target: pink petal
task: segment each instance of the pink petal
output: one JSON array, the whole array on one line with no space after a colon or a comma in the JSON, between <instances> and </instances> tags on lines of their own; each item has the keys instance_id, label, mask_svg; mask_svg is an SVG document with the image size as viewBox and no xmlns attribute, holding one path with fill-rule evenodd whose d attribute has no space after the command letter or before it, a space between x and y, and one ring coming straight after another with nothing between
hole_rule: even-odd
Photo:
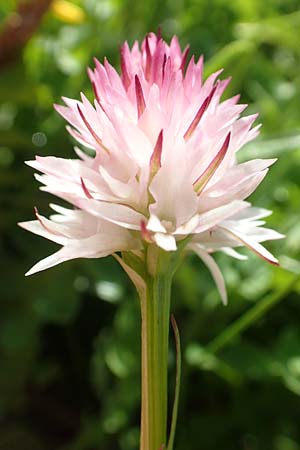
<instances>
[{"instance_id":1,"label":"pink petal","mask_svg":"<svg viewBox=\"0 0 300 450\"><path fill-rule=\"evenodd\" d=\"M122 77L122 81L125 88L127 90L131 83L131 81L127 68L127 64L130 63L130 52L129 47L127 42L126 42L121 46L120 55L121 63Z\"/></svg>"},{"instance_id":2,"label":"pink petal","mask_svg":"<svg viewBox=\"0 0 300 450\"><path fill-rule=\"evenodd\" d=\"M202 192L205 187L213 176L216 171L219 167L223 160L228 150L230 141L231 133L229 132L225 139L225 140L221 148L209 165L193 184L194 188L198 195Z\"/></svg>"},{"instance_id":3,"label":"pink petal","mask_svg":"<svg viewBox=\"0 0 300 450\"><path fill-rule=\"evenodd\" d=\"M138 115L138 118L140 118L144 111L146 107L146 105L142 88L140 81L138 76L136 74L135 79L135 85L136 99Z\"/></svg>"},{"instance_id":4,"label":"pink petal","mask_svg":"<svg viewBox=\"0 0 300 450\"><path fill-rule=\"evenodd\" d=\"M209 105L216 90L216 85L211 91L209 95L207 96L202 104L199 109L190 125L184 135L184 139L187 140L190 138L194 131L197 127L203 115L207 109Z\"/></svg>"}]
</instances>

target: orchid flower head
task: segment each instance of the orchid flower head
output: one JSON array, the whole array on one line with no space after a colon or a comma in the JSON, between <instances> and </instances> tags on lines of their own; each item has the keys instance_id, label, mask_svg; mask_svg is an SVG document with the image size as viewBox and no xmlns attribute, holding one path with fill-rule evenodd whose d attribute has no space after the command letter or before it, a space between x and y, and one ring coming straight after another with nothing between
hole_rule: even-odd
<instances>
[{"instance_id":1,"label":"orchid flower head","mask_svg":"<svg viewBox=\"0 0 300 450\"><path fill-rule=\"evenodd\" d=\"M179 243L187 238L186 248L196 252L210 269L220 291L222 299L226 303L226 294L223 277L211 254L220 251L239 259L246 258L235 250L243 245L273 264L278 264L277 260L260 242L283 237L279 233L263 227L263 220L270 212L252 206L246 200L261 182L276 159L258 159L238 164L236 157L237 152L258 134L259 126L252 127L257 115L241 116L247 105L239 104L239 95L223 101L221 97L230 80L218 80L221 70L203 80L203 59L188 58L188 47L182 50L175 35L169 45L158 35L150 32L139 47L138 41L130 48L126 41L121 48L121 75L105 58L103 64L95 59L95 68L87 70L95 93L92 103L83 93L80 100L63 98L65 105L55 105L56 110L68 123L68 131L81 147L75 147L76 159L67 159L56 157L38 157L27 163L41 174L35 176L42 184L42 189L68 202L73 208L51 205L55 213L48 219L36 211L36 220L20 223L23 228L53 241L62 246L60 250L35 265L27 274L32 274L68 260L76 258L97 258L120 252L143 252L146 246L156 246L167 252L176 252Z\"/></svg>"}]
</instances>

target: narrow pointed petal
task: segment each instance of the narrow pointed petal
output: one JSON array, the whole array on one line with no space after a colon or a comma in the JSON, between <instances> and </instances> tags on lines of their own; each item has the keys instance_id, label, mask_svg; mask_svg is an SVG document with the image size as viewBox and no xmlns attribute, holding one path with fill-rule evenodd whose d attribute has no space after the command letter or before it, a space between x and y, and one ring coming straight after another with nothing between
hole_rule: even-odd
<instances>
[{"instance_id":1,"label":"narrow pointed petal","mask_svg":"<svg viewBox=\"0 0 300 450\"><path fill-rule=\"evenodd\" d=\"M247 247L263 259L274 265L279 265L279 263L277 259L266 249L259 243L257 242L253 239L247 237L247 236L242 234L235 230L227 228L228 227L220 227L237 239L243 245Z\"/></svg>"},{"instance_id":2,"label":"narrow pointed petal","mask_svg":"<svg viewBox=\"0 0 300 450\"><path fill-rule=\"evenodd\" d=\"M239 260L247 260L248 258L248 256L247 255L243 255L238 252L232 248L230 247L222 247L220 250L227 255Z\"/></svg>"},{"instance_id":3,"label":"narrow pointed petal","mask_svg":"<svg viewBox=\"0 0 300 450\"><path fill-rule=\"evenodd\" d=\"M247 202L236 200L226 205L224 205L199 215L199 222L197 227L194 233L202 233L207 230L215 226L229 217L250 206L251 205Z\"/></svg>"},{"instance_id":4,"label":"narrow pointed petal","mask_svg":"<svg viewBox=\"0 0 300 450\"><path fill-rule=\"evenodd\" d=\"M41 271L42 271L64 262L68 260L68 258L64 253L63 248L57 252L47 257L40 261L32 267L29 271L25 273L25 276L29 276Z\"/></svg>"},{"instance_id":5,"label":"narrow pointed petal","mask_svg":"<svg viewBox=\"0 0 300 450\"><path fill-rule=\"evenodd\" d=\"M186 166L185 155L182 153L177 155L178 159L174 154L167 160L163 161L162 166L151 182L149 190L155 201L149 207L149 212L163 219L170 220L174 223L174 227L177 228L188 221L197 212L198 202L197 196L189 179L189 172Z\"/></svg>"},{"instance_id":6,"label":"narrow pointed petal","mask_svg":"<svg viewBox=\"0 0 300 450\"><path fill-rule=\"evenodd\" d=\"M127 42L126 42L121 46L120 53L121 66L122 76L122 81L124 86L127 91L131 83L131 81L130 77L128 73L127 66L128 59L130 52L129 47Z\"/></svg>"},{"instance_id":7,"label":"narrow pointed petal","mask_svg":"<svg viewBox=\"0 0 300 450\"><path fill-rule=\"evenodd\" d=\"M210 93L203 102L199 109L190 125L184 135L184 139L187 140L189 139L197 127L203 115L209 106L209 105L216 90L217 86L213 87Z\"/></svg>"},{"instance_id":8,"label":"narrow pointed petal","mask_svg":"<svg viewBox=\"0 0 300 450\"><path fill-rule=\"evenodd\" d=\"M222 162L226 154L229 147L231 135L230 131L225 139L225 140L221 148L215 157L206 169L193 184L195 192L199 195L203 190L210 180Z\"/></svg>"},{"instance_id":9,"label":"narrow pointed petal","mask_svg":"<svg viewBox=\"0 0 300 450\"><path fill-rule=\"evenodd\" d=\"M100 97L98 91L96 83L94 81L90 82L92 83L92 85L94 93L96 99L100 106L101 104Z\"/></svg>"},{"instance_id":10,"label":"narrow pointed petal","mask_svg":"<svg viewBox=\"0 0 300 450\"><path fill-rule=\"evenodd\" d=\"M218 266L212 257L205 250L201 249L201 246L194 244L193 244L189 246L203 261L210 271L219 291L222 301L225 306L228 302L227 298L227 294L224 279L222 274Z\"/></svg>"},{"instance_id":11,"label":"narrow pointed petal","mask_svg":"<svg viewBox=\"0 0 300 450\"><path fill-rule=\"evenodd\" d=\"M149 44L149 36L146 36L145 41L146 60L145 76L148 82L150 80L151 72L152 61L152 57Z\"/></svg>"},{"instance_id":12,"label":"narrow pointed petal","mask_svg":"<svg viewBox=\"0 0 300 450\"><path fill-rule=\"evenodd\" d=\"M82 150L79 147L75 146L74 149L74 151L78 157L86 163L88 164L92 162L93 160L94 159Z\"/></svg>"},{"instance_id":13,"label":"narrow pointed petal","mask_svg":"<svg viewBox=\"0 0 300 450\"><path fill-rule=\"evenodd\" d=\"M52 232L47 230L44 226L42 226L39 220L35 220L31 221L19 222L18 225L25 230L45 238L61 245L65 245L68 241L68 239L64 236L52 233Z\"/></svg>"},{"instance_id":14,"label":"narrow pointed petal","mask_svg":"<svg viewBox=\"0 0 300 450\"><path fill-rule=\"evenodd\" d=\"M107 220L107 221L125 228L135 230L140 230L140 224L142 220L146 220L144 216L129 206L124 204L113 203L101 201L90 199L78 199L78 204L77 206L94 216Z\"/></svg>"},{"instance_id":15,"label":"narrow pointed petal","mask_svg":"<svg viewBox=\"0 0 300 450\"><path fill-rule=\"evenodd\" d=\"M176 241L175 237L169 234L159 233L155 233L153 237L156 244L164 250L167 251L176 251L177 249Z\"/></svg>"},{"instance_id":16,"label":"narrow pointed petal","mask_svg":"<svg viewBox=\"0 0 300 450\"><path fill-rule=\"evenodd\" d=\"M177 228L174 233L176 235L188 235L193 233L197 227L199 223L199 214L196 214L189 220L184 224Z\"/></svg>"},{"instance_id":17,"label":"narrow pointed petal","mask_svg":"<svg viewBox=\"0 0 300 450\"><path fill-rule=\"evenodd\" d=\"M147 224L147 229L150 231L155 232L166 233L167 230L166 229L161 223L161 222L157 216L153 214L151 214Z\"/></svg>"},{"instance_id":18,"label":"narrow pointed petal","mask_svg":"<svg viewBox=\"0 0 300 450\"><path fill-rule=\"evenodd\" d=\"M68 243L57 252L50 256L39 262L26 274L27 276L54 266L68 260L83 258L97 258L104 257L118 251L124 251L130 249L138 249L139 245L138 241L136 239L132 238L128 231L116 226L103 222L103 225L100 229L101 231L81 239L70 239Z\"/></svg>"},{"instance_id":19,"label":"narrow pointed petal","mask_svg":"<svg viewBox=\"0 0 300 450\"><path fill-rule=\"evenodd\" d=\"M88 140L84 137L76 130L70 126L68 126L67 124L66 129L71 136L79 143L85 147L91 149L91 150L95 150L95 146L94 142L91 142L91 140Z\"/></svg>"},{"instance_id":20,"label":"narrow pointed petal","mask_svg":"<svg viewBox=\"0 0 300 450\"><path fill-rule=\"evenodd\" d=\"M162 40L158 40L152 59L151 76L152 82L156 83L159 86L161 86L163 74L162 70L163 68L164 61L166 56L165 51L165 46L163 41Z\"/></svg>"},{"instance_id":21,"label":"narrow pointed petal","mask_svg":"<svg viewBox=\"0 0 300 450\"><path fill-rule=\"evenodd\" d=\"M163 130L161 130L158 137L152 154L150 160L150 173L152 177L155 175L161 166L161 158L163 142Z\"/></svg>"},{"instance_id":22,"label":"narrow pointed petal","mask_svg":"<svg viewBox=\"0 0 300 450\"><path fill-rule=\"evenodd\" d=\"M128 200L128 199L133 197L133 190L137 190L137 185L136 183L132 184L130 179L126 182L119 181L117 178L114 178L102 167L101 166L99 170L104 180L111 191L115 196L121 200L122 199Z\"/></svg>"},{"instance_id":23,"label":"narrow pointed petal","mask_svg":"<svg viewBox=\"0 0 300 450\"><path fill-rule=\"evenodd\" d=\"M94 139L103 150L105 150L106 153L109 153L109 151L105 145L103 143L101 138L96 133L84 114L80 106L77 103L77 109L82 119L88 130ZM100 102L99 104L101 105Z\"/></svg>"},{"instance_id":24,"label":"narrow pointed petal","mask_svg":"<svg viewBox=\"0 0 300 450\"><path fill-rule=\"evenodd\" d=\"M59 226L54 227L56 226L51 221L40 215L37 208L36 207L34 208L35 214L35 215L40 224L46 231L46 232L56 235L54 236L62 237L63 235L61 231Z\"/></svg>"},{"instance_id":25,"label":"narrow pointed petal","mask_svg":"<svg viewBox=\"0 0 300 450\"><path fill-rule=\"evenodd\" d=\"M64 216L67 216L72 215L79 212L73 209L65 208L59 205L52 203L49 204L49 205L52 210Z\"/></svg>"},{"instance_id":26,"label":"narrow pointed petal","mask_svg":"<svg viewBox=\"0 0 300 450\"><path fill-rule=\"evenodd\" d=\"M181 60L180 70L184 71L187 61L188 55L190 50L190 46L188 45L187 45L182 56L182 62Z\"/></svg>"},{"instance_id":27,"label":"narrow pointed petal","mask_svg":"<svg viewBox=\"0 0 300 450\"><path fill-rule=\"evenodd\" d=\"M84 192L84 193L88 199L93 199L93 197L87 187L82 177L80 179L82 188Z\"/></svg>"},{"instance_id":28,"label":"narrow pointed petal","mask_svg":"<svg viewBox=\"0 0 300 450\"><path fill-rule=\"evenodd\" d=\"M250 222L256 220L257 220L268 217L272 214L272 211L262 208L256 207L252 207L239 213L235 216L232 217L232 219L236 219Z\"/></svg>"},{"instance_id":29,"label":"narrow pointed petal","mask_svg":"<svg viewBox=\"0 0 300 450\"><path fill-rule=\"evenodd\" d=\"M98 94L98 90L95 77L94 71L92 69L88 68L87 70L92 86L96 100L100 103L100 99Z\"/></svg>"},{"instance_id":30,"label":"narrow pointed petal","mask_svg":"<svg viewBox=\"0 0 300 450\"><path fill-rule=\"evenodd\" d=\"M102 146L102 141L98 135L97 135L88 121L85 116L80 106L77 103L77 108L81 118L89 131L97 143L101 146Z\"/></svg>"}]
</instances>

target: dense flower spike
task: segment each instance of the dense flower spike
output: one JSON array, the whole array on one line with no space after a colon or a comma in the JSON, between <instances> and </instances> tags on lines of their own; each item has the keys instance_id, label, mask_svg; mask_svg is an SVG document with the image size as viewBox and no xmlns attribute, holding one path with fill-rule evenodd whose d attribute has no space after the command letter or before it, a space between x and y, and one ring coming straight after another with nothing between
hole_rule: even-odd
<instances>
[{"instance_id":1,"label":"dense flower spike","mask_svg":"<svg viewBox=\"0 0 300 450\"><path fill-rule=\"evenodd\" d=\"M203 59L187 61L189 47L181 51L177 38L173 37L169 46L160 37L150 32L140 47L136 41L131 50L126 42L121 49L121 77L105 58L103 65L95 59L95 70L88 70L95 95L93 104L82 94L81 101L64 98L65 106L56 105L56 109L70 124L68 130L80 144L89 149L89 153L75 147L79 159L70 160L53 157L39 157L27 163L42 174L35 177L44 185L42 189L67 201L76 208L68 210L54 205L56 214L47 219L36 213L37 220L20 224L23 228L52 240L63 246L58 252L35 265L27 274L45 269L66 260L80 257L95 258L122 251L142 253L146 245L160 246L164 251L176 251L178 244L186 238L186 248L195 251L210 269L225 302L226 296L223 278L210 253L221 251L240 259L246 258L234 249L243 245L275 265L278 261L261 245L262 241L283 237L278 232L261 227L264 223L261 219L268 215L268 211L252 207L245 199L252 193L263 179L275 159L254 160L239 165L236 160L236 152L258 134L258 126L251 127L257 115L239 117L246 105L238 105L238 96L221 102L221 96L230 80L216 80L221 72L212 74L206 81L202 81ZM95 154L91 158L91 148Z\"/></svg>"}]
</instances>

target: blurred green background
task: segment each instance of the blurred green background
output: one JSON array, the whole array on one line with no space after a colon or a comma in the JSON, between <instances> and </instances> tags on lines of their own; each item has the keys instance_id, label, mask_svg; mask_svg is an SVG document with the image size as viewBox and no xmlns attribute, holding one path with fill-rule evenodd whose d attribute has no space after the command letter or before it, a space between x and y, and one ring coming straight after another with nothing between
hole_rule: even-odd
<instances>
[{"instance_id":1,"label":"blurred green background","mask_svg":"<svg viewBox=\"0 0 300 450\"><path fill-rule=\"evenodd\" d=\"M37 205L43 214L49 214L50 195L39 191L31 169L22 161L34 158L34 154L73 157L72 142L65 129L65 123L53 110L52 104L60 101L61 95L78 98L81 90L90 95L91 91L86 72L95 55L101 60L106 56L118 67L118 47L125 39L132 43L160 25L167 41L175 32L183 45L191 43L192 53L205 55L206 75L223 66L225 70L223 76L234 76L226 95L242 93L242 101L250 104L247 113L259 111L262 128L261 137L241 151L241 159L278 156L278 162L251 199L256 205L272 209L274 213L268 220L268 225L287 235L287 239L267 245L281 260L282 268L272 267L251 254L247 262L237 262L221 255L217 258L226 279L230 299L229 306L223 307L209 273L195 256L189 256L178 272L174 283L172 308L181 331L184 365L176 450L300 450L300 284L296 281L300 271L300 236L299 213L300 191L300 0L148 0L138 1L128 0L28 1L22 11L31 17L31 28L27 35L15 0L0 0L0 232L1 276L0 333L0 450L134 450L138 449L140 378L139 308L134 288L113 259L73 261L26 279L24 274L36 261L56 250L56 245L17 228L17 221L33 219L33 206ZM234 328L231 336L227 327L258 305L262 305L259 318L246 316L248 326L244 331ZM170 403L174 384L174 354L170 352ZM46 9L43 18L39 7ZM208 344L225 330L225 334Z\"/></svg>"}]
</instances>

